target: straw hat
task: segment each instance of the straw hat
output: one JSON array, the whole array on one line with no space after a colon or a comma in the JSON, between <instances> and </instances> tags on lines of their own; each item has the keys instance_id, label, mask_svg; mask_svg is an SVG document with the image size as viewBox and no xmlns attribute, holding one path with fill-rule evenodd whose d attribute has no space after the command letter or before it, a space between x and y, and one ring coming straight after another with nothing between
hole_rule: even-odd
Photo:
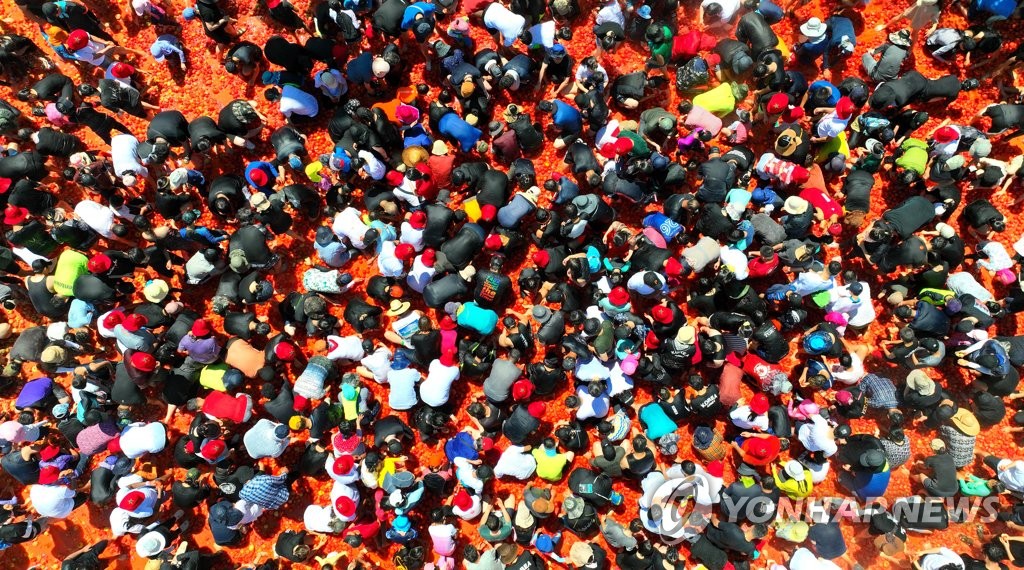
<instances>
[{"instance_id":1,"label":"straw hat","mask_svg":"<svg viewBox=\"0 0 1024 570\"><path fill-rule=\"evenodd\" d=\"M960 408L952 417L950 421L959 431L968 436L977 436L980 431L980 426L976 417L970 411L965 408Z\"/></svg>"}]
</instances>

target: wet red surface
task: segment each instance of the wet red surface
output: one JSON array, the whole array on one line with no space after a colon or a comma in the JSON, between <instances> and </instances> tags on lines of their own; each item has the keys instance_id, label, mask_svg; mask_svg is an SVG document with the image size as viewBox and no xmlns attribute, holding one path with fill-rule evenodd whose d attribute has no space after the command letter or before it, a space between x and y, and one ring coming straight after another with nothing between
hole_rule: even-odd
<instances>
[{"instance_id":1,"label":"wet red surface","mask_svg":"<svg viewBox=\"0 0 1024 570\"><path fill-rule=\"evenodd\" d=\"M250 89L241 81L224 73L198 22L185 22L180 36L189 50L190 64L187 74L147 59L135 61L147 88L144 99L165 109L180 109L190 118L203 114L215 116L224 103L236 98L255 99L271 123L263 138L284 122L274 106L262 99L261 89ZM46 534L32 543L7 549L0 558L0 568L22 569L32 565L55 569L62 557L86 544L107 537L109 507L101 510L90 505L78 509L69 519L52 524ZM279 512L266 514L257 522L241 547L224 549L233 565L242 565L271 554L275 537L281 530L302 528L301 513L309 502L328 504L330 483L325 477L318 479L304 478L295 485L290 503ZM874 32L874 26L906 8L902 0L874 0L862 13L863 24L855 56L831 72L834 79L859 74L859 55L883 42L884 32ZM284 253L284 265L271 277L278 292L295 290L310 260L312 227L299 227L307 240L298 243L281 236L274 245ZM89 3L111 23L113 33L123 45L145 52L157 34L152 27L140 24L128 8L93 1ZM982 106L998 99L998 90L989 82L980 90L964 94L947 108L928 108L933 120L920 132L928 132L942 119L965 122ZM246 39L259 43L277 31L260 3L226 2L227 11L239 20L237 26L247 28ZM944 532L910 540L909 551L940 545L977 554L978 539L974 524L954 526ZM985 430L978 439L978 448L1009 456L1018 456L1019 440L998 426ZM796 42L795 28L811 15L826 15L831 2L815 1L797 9L797 18L781 22L775 29L783 41ZM612 76L641 67L646 55L630 46L623 46L603 63ZM133 538L123 538L113 542L106 552L116 568L143 568L144 562L134 555ZM11 2L0 6L7 27L42 43L34 23L28 22ZM577 60L593 53L592 23L580 21L568 49ZM910 483L910 470L905 466L895 471L886 497L891 499L922 492L917 483ZM870 543L854 541L854 527L845 526L853 557L864 567L887 564L876 558ZM208 550L213 541L205 528L205 510L189 514L193 522L187 538L192 544ZM237 153L203 168L208 179L225 172L240 172L244 157ZM914 46L914 66L926 75L935 76L958 70L954 67L941 67ZM620 482L616 487L627 495L624 504L613 515L624 524L635 516L636 489ZM926 457L933 432L923 427L908 428L916 458ZM900 202L904 196L880 186L872 198L874 215ZM539 174L562 169L561 155L549 147L535 161ZM324 128L307 129L310 152L325 152L332 146ZM961 393L969 381L953 365L942 368L943 383ZM1019 207L1011 209L1003 242L1009 246L1023 230ZM889 338L887 314L866 333L863 340L871 345ZM774 540L757 565L768 559L785 560L792 546ZM185 291L182 298L191 306L204 306L211 292L205 287ZM479 388L462 383L452 391L456 409L465 410L471 392ZM8 319L17 331L39 320L31 311L8 313ZM436 76L424 77L419 56L412 47L408 55L417 62L409 81L437 84ZM899 379L906 374L882 361L868 360L870 370ZM568 416L559 404L565 393L552 399L545 420L551 423ZM72 77L94 83L99 76L61 62L61 70ZM815 487L814 496L844 496L830 480ZM519 492L520 484L498 483L489 492L498 497ZM1015 45L1021 28L1019 24L999 24L1011 47ZM474 527L463 524L461 542L483 545ZM169 449L153 460L159 471L173 469ZM1005 159L1021 151L998 142L992 155ZM680 10L680 29L695 19L696 8L690 5ZM145 133L146 122L129 116L121 118L137 134ZM941 20L943 25L960 26L965 20L954 9ZM999 324L999 334L1015 334L1020 323L1009 319ZM280 462L264 464L278 471L299 455L297 450L285 455ZM277 330L282 325L271 305L261 305L256 311L269 315ZM340 539L331 539L321 552L350 550ZM872 420L853 421L854 432L869 432L875 428ZM372 552L369 558L385 567L392 567L388 553ZM372 275L377 265L360 260L354 273ZM409 454L412 458L442 451L421 444ZM163 416L162 406L147 406L145 417L156 420ZM73 202L78 195L75 188L62 188L62 198ZM187 423L189 414L181 413L172 429L179 432ZM489 45L490 39L476 29L473 33L481 46ZM672 110L679 99L673 90L664 106ZM169 12L179 15L186 4L175 0ZM270 145L265 141L255 154L270 156ZM965 189L964 204L982 193ZM650 393L640 388L637 402L650 401ZM106 147L80 130L93 148ZM498 112L511 101L504 95L499 95ZM575 537L568 536L561 550L565 554ZM301 12L307 8L307 0L294 0ZM1007 208L1010 198L996 200L997 206ZM972 470L980 476L988 472L980 464ZM0 87L5 99L13 100L9 89ZM683 445L682 457L690 457L688 446ZM638 219L638 212L629 212L626 219ZM141 287L148 275L135 278ZM379 50L379 39L367 43ZM22 376L32 378L32 370L27 369ZM18 485L3 476L13 490ZM513 267L526 256L513 258ZM684 443L691 432L685 427ZM124 15L113 18L120 8Z\"/></svg>"}]
</instances>

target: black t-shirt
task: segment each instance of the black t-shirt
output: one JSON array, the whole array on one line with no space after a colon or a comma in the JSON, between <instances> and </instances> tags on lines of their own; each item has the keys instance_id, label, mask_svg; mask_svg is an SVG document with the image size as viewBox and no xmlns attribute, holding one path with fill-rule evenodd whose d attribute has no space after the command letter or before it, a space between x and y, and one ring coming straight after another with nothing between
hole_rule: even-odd
<instances>
[{"instance_id":1,"label":"black t-shirt","mask_svg":"<svg viewBox=\"0 0 1024 570\"><path fill-rule=\"evenodd\" d=\"M203 501L210 495L210 489L204 484L200 483L193 485L186 485L180 481L175 481L172 486L172 498L175 506L185 509L189 509L193 508Z\"/></svg>"},{"instance_id":2,"label":"black t-shirt","mask_svg":"<svg viewBox=\"0 0 1024 570\"><path fill-rule=\"evenodd\" d=\"M870 210L870 194L875 182L874 177L870 172L858 169L854 169L848 173L843 184L843 191L846 197L844 204L845 209L850 212L866 212Z\"/></svg>"},{"instance_id":3,"label":"black t-shirt","mask_svg":"<svg viewBox=\"0 0 1024 570\"><path fill-rule=\"evenodd\" d=\"M149 141L153 141L159 137L165 138L170 145L180 145L189 139L189 122L180 111L174 110L158 112L149 123L146 136ZM199 6L204 5L199 2Z\"/></svg>"},{"instance_id":4,"label":"black t-shirt","mask_svg":"<svg viewBox=\"0 0 1024 570\"><path fill-rule=\"evenodd\" d=\"M925 459L925 463L932 471L929 489L933 494L938 494L941 496L951 496L956 493L959 489L957 478L957 470L952 455L945 453L931 456Z\"/></svg>"},{"instance_id":5,"label":"black t-shirt","mask_svg":"<svg viewBox=\"0 0 1024 570\"><path fill-rule=\"evenodd\" d=\"M426 365L436 358L440 355L441 337L440 331L436 330L430 330L428 331L419 331L412 336L409 341L415 354L417 362L422 365Z\"/></svg>"},{"instance_id":6,"label":"black t-shirt","mask_svg":"<svg viewBox=\"0 0 1024 570\"><path fill-rule=\"evenodd\" d=\"M727 193L736 183L736 165L719 157L706 161L699 166L698 172L702 179L702 184L696 195L700 201L719 203L724 201Z\"/></svg>"},{"instance_id":7,"label":"black t-shirt","mask_svg":"<svg viewBox=\"0 0 1024 570\"><path fill-rule=\"evenodd\" d=\"M540 424L539 420L530 415L525 406L517 406L512 412L509 417L502 426L502 433L515 445L520 445L528 439L534 430L538 428Z\"/></svg>"},{"instance_id":8,"label":"black t-shirt","mask_svg":"<svg viewBox=\"0 0 1024 570\"><path fill-rule=\"evenodd\" d=\"M710 525L705 529L704 533L708 540L718 547L729 551L733 551L748 555L754 552L755 548L755 544L747 540L742 529L737 524L730 522L722 521L715 525Z\"/></svg>"},{"instance_id":9,"label":"black t-shirt","mask_svg":"<svg viewBox=\"0 0 1024 570\"><path fill-rule=\"evenodd\" d=\"M705 536L700 536L697 541L690 546L691 557L699 561L711 570L722 570L728 562L728 556L726 552L714 544Z\"/></svg>"},{"instance_id":10,"label":"black t-shirt","mask_svg":"<svg viewBox=\"0 0 1024 570\"><path fill-rule=\"evenodd\" d=\"M145 395L129 374L123 363L115 363L115 379L111 391L111 398L120 404L125 405L141 405L146 403L147 399Z\"/></svg>"},{"instance_id":11,"label":"black t-shirt","mask_svg":"<svg viewBox=\"0 0 1024 570\"><path fill-rule=\"evenodd\" d=\"M808 538L813 542L815 552L819 557L831 560L839 557L846 553L847 547L838 522L813 524L808 533Z\"/></svg>"}]
</instances>

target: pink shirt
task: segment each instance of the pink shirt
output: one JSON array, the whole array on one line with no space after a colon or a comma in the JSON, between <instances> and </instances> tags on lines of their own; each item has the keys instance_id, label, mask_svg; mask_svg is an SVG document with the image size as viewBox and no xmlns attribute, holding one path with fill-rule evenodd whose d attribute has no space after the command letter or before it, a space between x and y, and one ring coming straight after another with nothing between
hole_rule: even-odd
<instances>
[{"instance_id":1,"label":"pink shirt","mask_svg":"<svg viewBox=\"0 0 1024 570\"><path fill-rule=\"evenodd\" d=\"M687 115L683 123L687 127L692 129L699 127L709 131L714 135L717 135L723 127L722 119L707 110L695 104Z\"/></svg>"}]
</instances>

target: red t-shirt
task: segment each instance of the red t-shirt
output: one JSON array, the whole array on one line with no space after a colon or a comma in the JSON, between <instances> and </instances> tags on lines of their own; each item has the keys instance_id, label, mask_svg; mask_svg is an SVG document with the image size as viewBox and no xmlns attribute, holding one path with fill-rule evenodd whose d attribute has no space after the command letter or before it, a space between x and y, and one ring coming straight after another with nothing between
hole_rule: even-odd
<instances>
[{"instance_id":1,"label":"red t-shirt","mask_svg":"<svg viewBox=\"0 0 1024 570\"><path fill-rule=\"evenodd\" d=\"M250 400L246 398L244 394L231 395L217 391L212 391L204 400L202 407L202 411L211 416L224 420L230 420L237 423L241 423L245 421Z\"/></svg>"}]
</instances>

